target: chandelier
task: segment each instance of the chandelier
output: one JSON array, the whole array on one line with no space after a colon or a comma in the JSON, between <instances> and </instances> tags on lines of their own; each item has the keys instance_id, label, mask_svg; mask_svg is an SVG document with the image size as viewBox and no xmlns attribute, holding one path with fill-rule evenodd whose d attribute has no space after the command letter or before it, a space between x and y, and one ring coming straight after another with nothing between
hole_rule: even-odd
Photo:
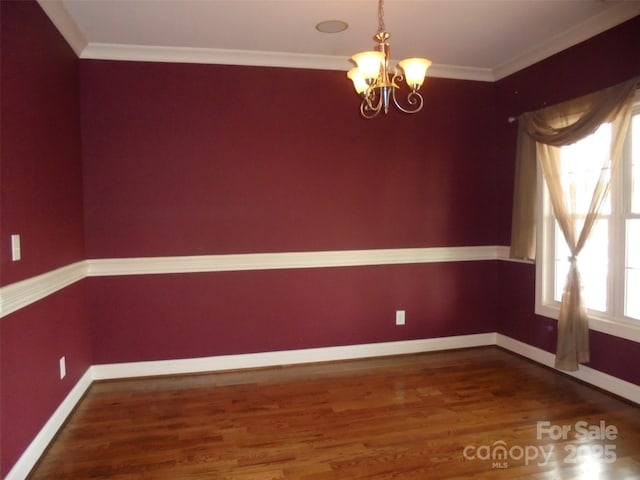
<instances>
[{"instance_id":1,"label":"chandelier","mask_svg":"<svg viewBox=\"0 0 640 480\"><path fill-rule=\"evenodd\" d=\"M396 108L405 113L417 113L423 108L423 99L418 91L422 85L428 68L432 63L429 59L417 58L411 58L403 60L398 63L401 70L396 67L390 68L390 46L388 42L391 35L385 29L383 0L378 0L378 30L373 38L377 43L375 51L368 51L355 54L350 58L357 66L347 73L348 78L352 80L355 90L362 98L360 109L362 116L367 119L371 119L379 115L382 110L387 114L392 101ZM399 87L396 81L401 82L404 78L410 89L406 99L408 106L404 107L397 101L396 94Z\"/></svg>"}]
</instances>

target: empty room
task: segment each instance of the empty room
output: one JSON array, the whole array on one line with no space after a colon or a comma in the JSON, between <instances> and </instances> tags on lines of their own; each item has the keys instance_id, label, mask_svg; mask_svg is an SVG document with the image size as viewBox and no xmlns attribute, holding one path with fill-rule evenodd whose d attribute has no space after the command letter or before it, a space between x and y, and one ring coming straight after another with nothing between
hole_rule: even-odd
<instances>
[{"instance_id":1,"label":"empty room","mask_svg":"<svg viewBox=\"0 0 640 480\"><path fill-rule=\"evenodd\" d=\"M236 479L640 479L640 2L588 0L335 0L0 0L0 162L0 476L4 479Z\"/></svg>"}]
</instances>

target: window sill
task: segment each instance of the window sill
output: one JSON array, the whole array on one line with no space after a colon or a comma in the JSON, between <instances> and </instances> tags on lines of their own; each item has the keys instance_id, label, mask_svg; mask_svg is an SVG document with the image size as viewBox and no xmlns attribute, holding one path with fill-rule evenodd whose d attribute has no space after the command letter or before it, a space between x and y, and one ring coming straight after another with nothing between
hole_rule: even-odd
<instances>
[{"instance_id":1,"label":"window sill","mask_svg":"<svg viewBox=\"0 0 640 480\"><path fill-rule=\"evenodd\" d=\"M624 319L614 318L592 312L589 312L589 329L621 338L640 343L640 321L635 322ZM560 304L556 301L551 304L543 304L536 302L535 313L539 315L557 320L559 317Z\"/></svg>"}]
</instances>

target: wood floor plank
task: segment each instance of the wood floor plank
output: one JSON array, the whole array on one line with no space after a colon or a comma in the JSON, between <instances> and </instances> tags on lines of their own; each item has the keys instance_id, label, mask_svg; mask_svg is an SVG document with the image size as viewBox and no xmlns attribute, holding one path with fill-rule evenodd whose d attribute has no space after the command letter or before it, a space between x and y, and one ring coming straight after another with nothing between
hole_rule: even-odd
<instances>
[{"instance_id":1,"label":"wood floor plank","mask_svg":"<svg viewBox=\"0 0 640 480\"><path fill-rule=\"evenodd\" d=\"M341 479L444 479L468 478L507 479L640 479L640 408L495 347L232 372L95 382L29 476L34 480L99 479L120 480L147 479L224 479L245 480L290 479L312 480ZM613 438L574 438L580 427L600 427L603 423L618 430ZM553 429L570 428L565 438L551 438L549 429L539 436L538 421ZM496 455L503 446L507 456Z\"/></svg>"}]
</instances>

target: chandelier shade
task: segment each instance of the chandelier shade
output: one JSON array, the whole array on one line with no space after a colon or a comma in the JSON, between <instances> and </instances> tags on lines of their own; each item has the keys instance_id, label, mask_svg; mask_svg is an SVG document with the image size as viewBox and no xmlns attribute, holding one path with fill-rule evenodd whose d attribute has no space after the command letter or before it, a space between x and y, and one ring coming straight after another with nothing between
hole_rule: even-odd
<instances>
[{"instance_id":1,"label":"chandelier shade","mask_svg":"<svg viewBox=\"0 0 640 480\"><path fill-rule=\"evenodd\" d=\"M381 112L388 113L389 106L392 102L397 109L405 113L417 113L422 109L423 99L418 91L424 82L427 70L432 62L424 58L411 58L400 61L397 67L390 68L390 45L388 41L391 36L385 29L383 0L378 0L378 16L379 28L373 39L377 41L376 50L358 53L352 56L351 61L357 66L348 71L347 76L353 83L355 89L362 99L360 110L363 117L369 119L376 117ZM405 80L410 90L406 98L407 106L401 106L396 97L396 93L399 87L395 80L400 81Z\"/></svg>"},{"instance_id":2,"label":"chandelier shade","mask_svg":"<svg viewBox=\"0 0 640 480\"><path fill-rule=\"evenodd\" d=\"M412 90L416 90L421 87L425 79L427 70L432 62L426 59L420 58L411 58L403 60L398 63L399 67L404 71L406 82Z\"/></svg>"},{"instance_id":3,"label":"chandelier shade","mask_svg":"<svg viewBox=\"0 0 640 480\"><path fill-rule=\"evenodd\" d=\"M358 67L353 67L347 74L348 78L352 80L355 89L358 94L361 94L366 91L369 86L366 81Z\"/></svg>"},{"instance_id":4,"label":"chandelier shade","mask_svg":"<svg viewBox=\"0 0 640 480\"><path fill-rule=\"evenodd\" d=\"M384 53L377 51L367 51L356 54L351 57L354 63L355 63L360 74L368 84L376 80L380 74L380 70L385 60Z\"/></svg>"}]
</instances>

